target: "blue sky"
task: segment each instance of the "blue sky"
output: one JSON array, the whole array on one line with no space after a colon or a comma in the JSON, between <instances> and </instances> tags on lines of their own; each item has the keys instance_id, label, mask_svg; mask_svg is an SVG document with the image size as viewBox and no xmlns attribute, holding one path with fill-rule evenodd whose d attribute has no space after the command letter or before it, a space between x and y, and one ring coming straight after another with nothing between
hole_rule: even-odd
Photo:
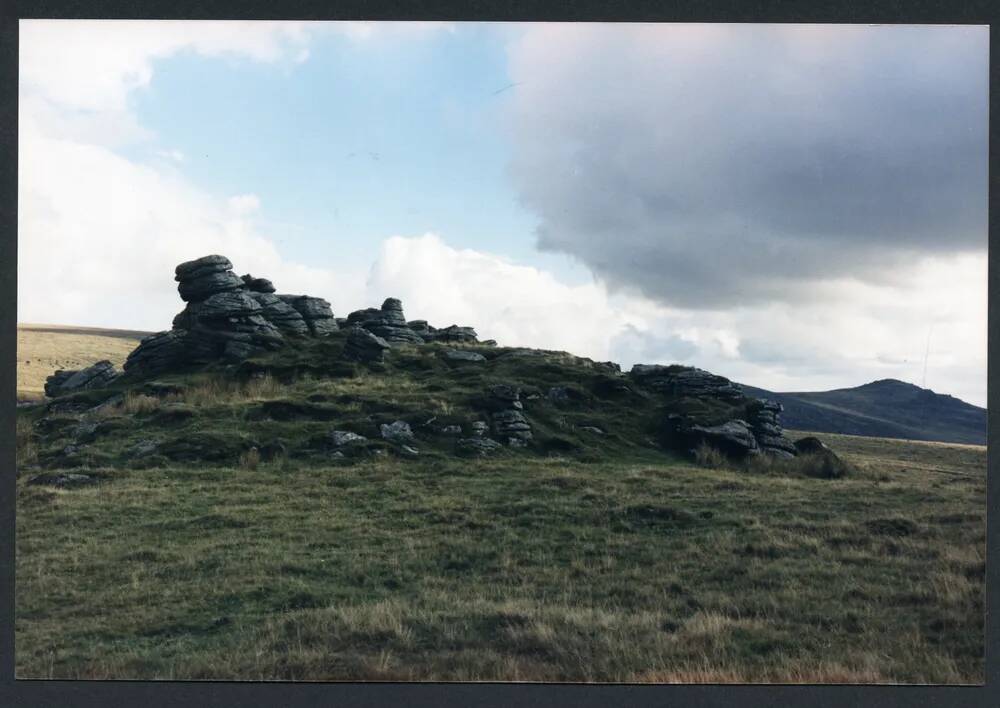
<instances>
[{"instance_id":1,"label":"blue sky","mask_svg":"<svg viewBox=\"0 0 1000 708\"><path fill-rule=\"evenodd\" d=\"M181 307L172 278L174 264L212 252L229 256L238 271L271 278L281 291L325 296L339 315L400 296L411 319L468 324L503 344L552 348L619 363L685 363L772 390L822 390L895 377L926 384L975 403L985 404L988 30L983 27L748 25L21 21L20 26L19 144L19 321L160 330Z\"/></svg>"},{"instance_id":2,"label":"blue sky","mask_svg":"<svg viewBox=\"0 0 1000 708\"><path fill-rule=\"evenodd\" d=\"M204 57L187 50L157 62L155 82L131 96L138 121L157 135L156 143L131 146L125 153L137 160L155 160L159 150L179 150L184 156L184 175L204 190L220 195L253 193L261 197L260 224L274 239L286 257L326 268L346 259L353 262L371 261L384 235L437 233L455 247L499 251L513 259L558 271L564 277L578 280L590 275L565 256L537 252L534 231L539 221L521 205L506 170L511 158L510 138L503 124L503 105L513 90L507 70L505 42L511 28L467 25L456 31L409 38L396 43L376 41L362 43L343 35L328 35L310 45L307 62L291 59L271 64Z\"/></svg>"}]
</instances>

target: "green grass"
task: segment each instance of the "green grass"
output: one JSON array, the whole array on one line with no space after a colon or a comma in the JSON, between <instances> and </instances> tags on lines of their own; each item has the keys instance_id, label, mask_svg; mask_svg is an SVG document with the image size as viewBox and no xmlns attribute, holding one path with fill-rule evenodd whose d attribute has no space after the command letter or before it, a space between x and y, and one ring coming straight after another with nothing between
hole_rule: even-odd
<instances>
[{"instance_id":1,"label":"green grass","mask_svg":"<svg viewBox=\"0 0 1000 708\"><path fill-rule=\"evenodd\" d=\"M18 438L15 657L18 678L824 682L979 683L983 677L983 602L985 563L985 448L821 435L852 467L845 478L821 479L782 465L739 467L715 459L711 470L656 450L651 424L659 405L638 393L600 395L606 374L568 355L519 357L484 348L491 361L461 370L434 356L435 348L395 351L380 372L342 365L334 341L317 343L317 356L256 359L232 376L209 372L165 378L158 389L136 384L120 408L91 413L21 411ZM477 397L489 382L512 380L543 394L549 385L577 385L589 398L567 409L533 397L524 407L539 440L533 450L507 450L496 459L462 460L450 454L451 441L417 425L433 416L440 425L475 418ZM311 442L333 426L376 437L378 422L407 418L418 432L419 459L400 459L380 440L369 447L390 453L335 461ZM64 490L26 484L33 454L43 469L69 468L98 477L97 485ZM61 454L81 418L104 426L72 461ZM164 453L133 461L126 450L144 437L162 442ZM279 440L287 451L269 460L250 451ZM598 425L604 436L580 432L579 425ZM265 379L245 379L254 370L267 372Z\"/></svg>"}]
</instances>

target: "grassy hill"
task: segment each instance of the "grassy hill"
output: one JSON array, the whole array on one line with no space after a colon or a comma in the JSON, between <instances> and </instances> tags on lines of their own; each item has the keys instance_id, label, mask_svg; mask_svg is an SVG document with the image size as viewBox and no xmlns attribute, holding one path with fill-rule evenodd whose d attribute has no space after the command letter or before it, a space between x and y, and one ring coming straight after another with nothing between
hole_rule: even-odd
<instances>
[{"instance_id":1,"label":"grassy hill","mask_svg":"<svg viewBox=\"0 0 1000 708\"><path fill-rule=\"evenodd\" d=\"M18 411L16 671L18 677L121 678L841 682L981 682L983 675L983 597L985 566L985 448L824 435L823 440L854 466L847 478L821 480L794 466L706 461L706 467L664 451L656 439L664 399L622 382L601 364L559 352L462 345L485 356L482 362L449 361L441 344L393 348L384 364L362 365L342 361L343 333L225 367L210 367L144 381L121 380L109 391L89 391ZM493 458L461 458L444 427L474 421L485 387L495 383L518 385L535 436L531 448L505 448ZM380 425L399 419L412 425L416 455L379 438ZM337 451L329 443L332 428L368 438ZM64 475L65 487L28 483L40 473ZM547 394L556 385L570 394L558 400ZM77 487L69 474L87 476Z\"/></svg>"},{"instance_id":2,"label":"grassy hill","mask_svg":"<svg viewBox=\"0 0 1000 708\"><path fill-rule=\"evenodd\" d=\"M147 332L58 325L30 324L18 324L17 329L17 364L16 387L18 400L33 400L43 396L45 379L57 369L79 369L105 358L120 368L129 352L133 350Z\"/></svg>"},{"instance_id":3,"label":"grassy hill","mask_svg":"<svg viewBox=\"0 0 1000 708\"><path fill-rule=\"evenodd\" d=\"M822 392L777 393L749 386L741 386L748 394L777 400L784 405L783 420L787 426L817 431L870 436L986 445L987 411L948 395L939 394L902 381L886 379L856 387Z\"/></svg>"}]
</instances>

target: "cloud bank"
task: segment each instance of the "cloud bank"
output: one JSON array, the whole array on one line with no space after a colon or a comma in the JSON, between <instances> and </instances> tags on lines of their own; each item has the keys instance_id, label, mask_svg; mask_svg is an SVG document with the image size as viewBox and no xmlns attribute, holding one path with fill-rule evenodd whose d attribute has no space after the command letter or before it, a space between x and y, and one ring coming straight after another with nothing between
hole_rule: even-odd
<instances>
[{"instance_id":1,"label":"cloud bank","mask_svg":"<svg viewBox=\"0 0 1000 708\"><path fill-rule=\"evenodd\" d=\"M904 27L737 25L536 25L527 30L510 51L510 72L514 82L509 115L515 154L512 173L524 204L539 216L538 247L574 255L615 288L631 288L674 306L711 309L813 297L817 282L849 277L872 283L892 283L898 271L931 254L984 251L986 245L988 32L986 27Z\"/></svg>"}]
</instances>

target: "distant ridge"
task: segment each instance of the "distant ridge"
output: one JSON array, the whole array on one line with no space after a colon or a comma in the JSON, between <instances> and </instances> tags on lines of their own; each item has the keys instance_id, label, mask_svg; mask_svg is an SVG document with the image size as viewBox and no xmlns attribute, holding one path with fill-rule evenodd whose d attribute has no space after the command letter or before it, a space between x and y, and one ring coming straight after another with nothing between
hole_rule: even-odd
<instances>
[{"instance_id":1,"label":"distant ridge","mask_svg":"<svg viewBox=\"0 0 1000 708\"><path fill-rule=\"evenodd\" d=\"M985 445L987 441L987 411L956 398L895 379L882 379L856 387L820 392L794 392L780 393L740 384L748 395L771 398L783 404L782 423L790 429L857 435Z\"/></svg>"}]
</instances>

